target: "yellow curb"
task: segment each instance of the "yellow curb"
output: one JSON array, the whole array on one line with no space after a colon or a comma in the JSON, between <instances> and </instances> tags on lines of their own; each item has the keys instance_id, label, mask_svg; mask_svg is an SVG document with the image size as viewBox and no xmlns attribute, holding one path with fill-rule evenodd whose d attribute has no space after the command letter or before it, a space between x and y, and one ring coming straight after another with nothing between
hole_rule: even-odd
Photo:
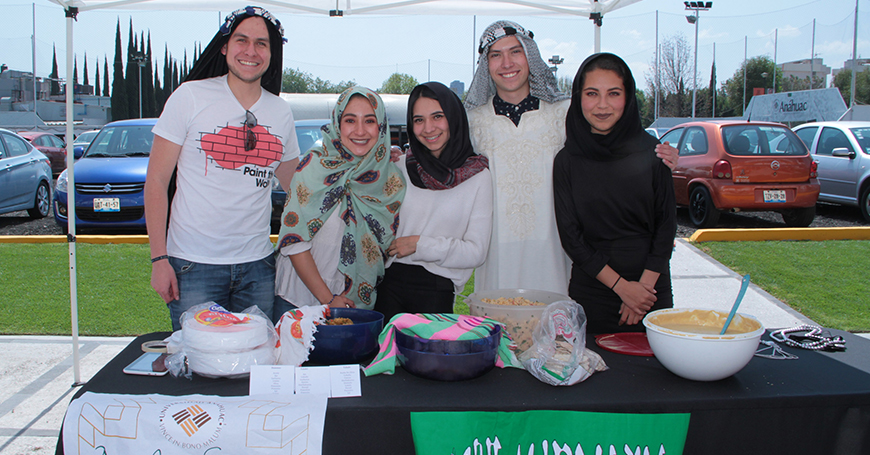
<instances>
[{"instance_id":1,"label":"yellow curb","mask_svg":"<svg viewBox=\"0 0 870 455\"><path fill-rule=\"evenodd\" d=\"M697 230L688 240L696 243L715 241L767 241L800 240L822 241L827 240L870 240L870 227L836 227L832 228L776 228L754 229L705 229Z\"/></svg>"},{"instance_id":2,"label":"yellow curb","mask_svg":"<svg viewBox=\"0 0 870 455\"><path fill-rule=\"evenodd\" d=\"M149 243L149 239L147 235L79 235L75 237L77 243L103 244L145 244ZM67 237L63 235L38 235L34 236L0 236L0 243L67 243Z\"/></svg>"}]
</instances>

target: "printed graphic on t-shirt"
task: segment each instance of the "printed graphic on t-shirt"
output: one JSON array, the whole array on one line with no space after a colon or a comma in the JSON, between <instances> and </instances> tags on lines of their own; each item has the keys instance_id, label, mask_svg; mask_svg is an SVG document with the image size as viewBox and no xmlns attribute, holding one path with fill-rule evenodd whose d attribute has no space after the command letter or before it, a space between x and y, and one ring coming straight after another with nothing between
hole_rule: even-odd
<instances>
[{"instance_id":1,"label":"printed graphic on t-shirt","mask_svg":"<svg viewBox=\"0 0 870 455\"><path fill-rule=\"evenodd\" d=\"M216 133L203 133L200 140L201 149L220 169L235 170L242 170L243 174L256 178L260 187L269 184L265 179L271 179L274 172L270 169L261 169L257 167L267 168L281 159L284 147L281 139L271 134L266 127L259 125L249 129L243 125L241 126L225 126ZM257 144L250 150L245 150L245 144L249 132L255 136Z\"/></svg>"}]
</instances>

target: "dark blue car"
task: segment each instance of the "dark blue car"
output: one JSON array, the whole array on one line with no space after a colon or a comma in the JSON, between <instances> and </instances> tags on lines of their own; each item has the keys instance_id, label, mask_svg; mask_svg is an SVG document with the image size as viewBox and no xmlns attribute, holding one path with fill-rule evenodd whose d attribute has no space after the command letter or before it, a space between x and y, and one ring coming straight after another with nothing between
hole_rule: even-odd
<instances>
[{"instance_id":1,"label":"dark blue car","mask_svg":"<svg viewBox=\"0 0 870 455\"><path fill-rule=\"evenodd\" d=\"M117 121L105 125L74 166L76 230L133 230L145 232L144 189L146 174L153 138L152 129L157 120L152 118ZM69 181L68 170L64 170L58 178L54 196L54 216L64 233L68 233L68 219L70 210L68 204Z\"/></svg>"}]
</instances>

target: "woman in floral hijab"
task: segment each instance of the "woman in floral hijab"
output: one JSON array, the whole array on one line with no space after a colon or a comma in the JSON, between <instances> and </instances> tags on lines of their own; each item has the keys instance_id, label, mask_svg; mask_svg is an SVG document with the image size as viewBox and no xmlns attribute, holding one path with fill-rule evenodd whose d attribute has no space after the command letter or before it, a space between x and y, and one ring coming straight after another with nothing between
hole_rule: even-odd
<instances>
[{"instance_id":1,"label":"woman in floral hijab","mask_svg":"<svg viewBox=\"0 0 870 455\"><path fill-rule=\"evenodd\" d=\"M363 87L353 87L340 94L333 112L331 124L323 126L323 146L316 146L301 159L287 198L279 236L276 285L275 320L279 319L286 310L305 305L327 304L334 307L353 307L371 309L376 301L375 286L383 276L387 248L395 237L399 208L405 192L405 182L400 170L390 160L389 130L383 102L375 92Z\"/></svg>"}]
</instances>

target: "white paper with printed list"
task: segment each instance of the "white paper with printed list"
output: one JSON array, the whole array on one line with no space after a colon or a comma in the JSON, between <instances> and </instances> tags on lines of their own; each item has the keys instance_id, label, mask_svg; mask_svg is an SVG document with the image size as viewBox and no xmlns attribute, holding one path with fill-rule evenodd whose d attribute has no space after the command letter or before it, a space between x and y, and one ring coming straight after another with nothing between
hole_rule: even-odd
<instances>
[{"instance_id":1,"label":"white paper with printed list","mask_svg":"<svg viewBox=\"0 0 870 455\"><path fill-rule=\"evenodd\" d=\"M321 394L326 395L332 398L361 396L360 373L360 365L337 365L317 367L297 367L290 365L256 365L251 367L249 395L274 394L300 395Z\"/></svg>"}]
</instances>

